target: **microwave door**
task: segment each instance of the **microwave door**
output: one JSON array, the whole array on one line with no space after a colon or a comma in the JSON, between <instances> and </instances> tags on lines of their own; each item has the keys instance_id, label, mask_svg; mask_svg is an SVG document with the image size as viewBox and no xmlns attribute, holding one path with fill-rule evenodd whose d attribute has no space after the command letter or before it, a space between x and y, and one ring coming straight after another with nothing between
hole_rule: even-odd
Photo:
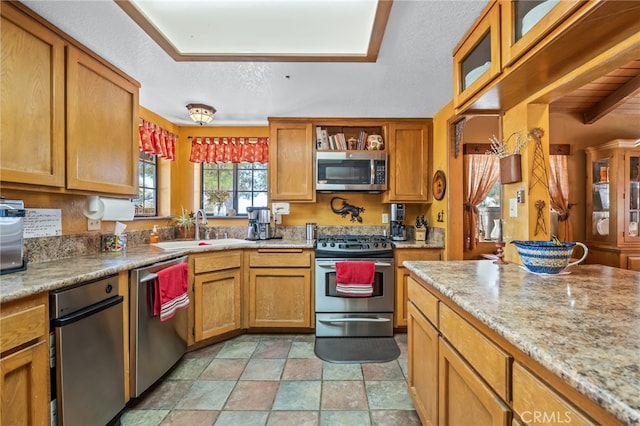
<instances>
[{"instance_id":1,"label":"microwave door","mask_svg":"<svg viewBox=\"0 0 640 426\"><path fill-rule=\"evenodd\" d=\"M344 160L340 161L322 160L318 162L317 171L319 184L334 185L369 185L371 182L371 170L370 161L364 160Z\"/></svg>"},{"instance_id":2,"label":"microwave door","mask_svg":"<svg viewBox=\"0 0 640 426\"><path fill-rule=\"evenodd\" d=\"M327 167L325 171L325 177L329 183L340 184L365 184L370 182L365 168L358 166L353 165L349 166Z\"/></svg>"}]
</instances>

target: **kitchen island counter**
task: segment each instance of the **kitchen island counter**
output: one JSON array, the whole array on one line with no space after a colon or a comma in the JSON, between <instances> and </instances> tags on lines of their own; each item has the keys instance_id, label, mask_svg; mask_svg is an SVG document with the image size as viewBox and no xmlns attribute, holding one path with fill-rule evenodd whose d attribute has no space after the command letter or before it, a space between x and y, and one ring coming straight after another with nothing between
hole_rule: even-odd
<instances>
[{"instance_id":1,"label":"kitchen island counter","mask_svg":"<svg viewBox=\"0 0 640 426\"><path fill-rule=\"evenodd\" d=\"M128 247L122 252L98 252L94 254L28 264L27 270L4 275L0 279L0 304L32 295L66 287L158 262L197 252L215 251L241 248L313 248L313 244L304 240L291 240L275 239L261 241L211 246L204 246L192 249L170 250L163 250L151 244L146 244Z\"/></svg>"},{"instance_id":2,"label":"kitchen island counter","mask_svg":"<svg viewBox=\"0 0 640 426\"><path fill-rule=\"evenodd\" d=\"M640 425L640 273L598 265L572 266L565 274L546 276L531 274L515 264L496 265L491 260L442 262L408 261L403 264L422 284L437 291L526 355L625 424Z\"/></svg>"}]
</instances>

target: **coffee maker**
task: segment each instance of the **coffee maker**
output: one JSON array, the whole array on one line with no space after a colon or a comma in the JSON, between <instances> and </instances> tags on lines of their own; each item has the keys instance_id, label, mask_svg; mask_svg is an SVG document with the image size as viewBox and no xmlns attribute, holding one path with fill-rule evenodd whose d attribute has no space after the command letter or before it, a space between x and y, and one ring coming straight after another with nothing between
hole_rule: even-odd
<instances>
[{"instance_id":1,"label":"coffee maker","mask_svg":"<svg viewBox=\"0 0 640 426\"><path fill-rule=\"evenodd\" d=\"M266 240L271 238L270 225L270 209L267 207L247 207L248 219L249 219L247 235L247 240Z\"/></svg>"},{"instance_id":2,"label":"coffee maker","mask_svg":"<svg viewBox=\"0 0 640 426\"><path fill-rule=\"evenodd\" d=\"M390 217L391 215L390 227L391 229L390 236L393 241L405 241L407 238L406 226L402 223L405 219L405 204L391 203L391 208Z\"/></svg>"}]
</instances>

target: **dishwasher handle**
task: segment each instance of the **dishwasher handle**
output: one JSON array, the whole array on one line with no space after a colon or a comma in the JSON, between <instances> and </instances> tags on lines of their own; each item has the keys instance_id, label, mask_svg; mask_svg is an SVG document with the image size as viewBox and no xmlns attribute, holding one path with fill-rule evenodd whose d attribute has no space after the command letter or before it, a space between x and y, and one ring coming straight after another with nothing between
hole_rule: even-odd
<instances>
[{"instance_id":1,"label":"dishwasher handle","mask_svg":"<svg viewBox=\"0 0 640 426\"><path fill-rule=\"evenodd\" d=\"M76 322L123 302L124 298L123 296L118 296L100 302L85 308L81 309L63 317L52 320L52 327L62 327Z\"/></svg>"}]
</instances>

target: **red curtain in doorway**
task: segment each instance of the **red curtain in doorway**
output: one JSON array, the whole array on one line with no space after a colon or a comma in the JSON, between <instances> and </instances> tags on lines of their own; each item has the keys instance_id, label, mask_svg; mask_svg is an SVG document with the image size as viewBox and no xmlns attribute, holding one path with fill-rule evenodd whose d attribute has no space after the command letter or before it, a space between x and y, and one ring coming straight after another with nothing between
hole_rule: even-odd
<instances>
[{"instance_id":1,"label":"red curtain in doorway","mask_svg":"<svg viewBox=\"0 0 640 426\"><path fill-rule=\"evenodd\" d=\"M192 137L192 143L190 161L196 163L239 163L243 162L254 163L268 163L268 137Z\"/></svg>"}]
</instances>

